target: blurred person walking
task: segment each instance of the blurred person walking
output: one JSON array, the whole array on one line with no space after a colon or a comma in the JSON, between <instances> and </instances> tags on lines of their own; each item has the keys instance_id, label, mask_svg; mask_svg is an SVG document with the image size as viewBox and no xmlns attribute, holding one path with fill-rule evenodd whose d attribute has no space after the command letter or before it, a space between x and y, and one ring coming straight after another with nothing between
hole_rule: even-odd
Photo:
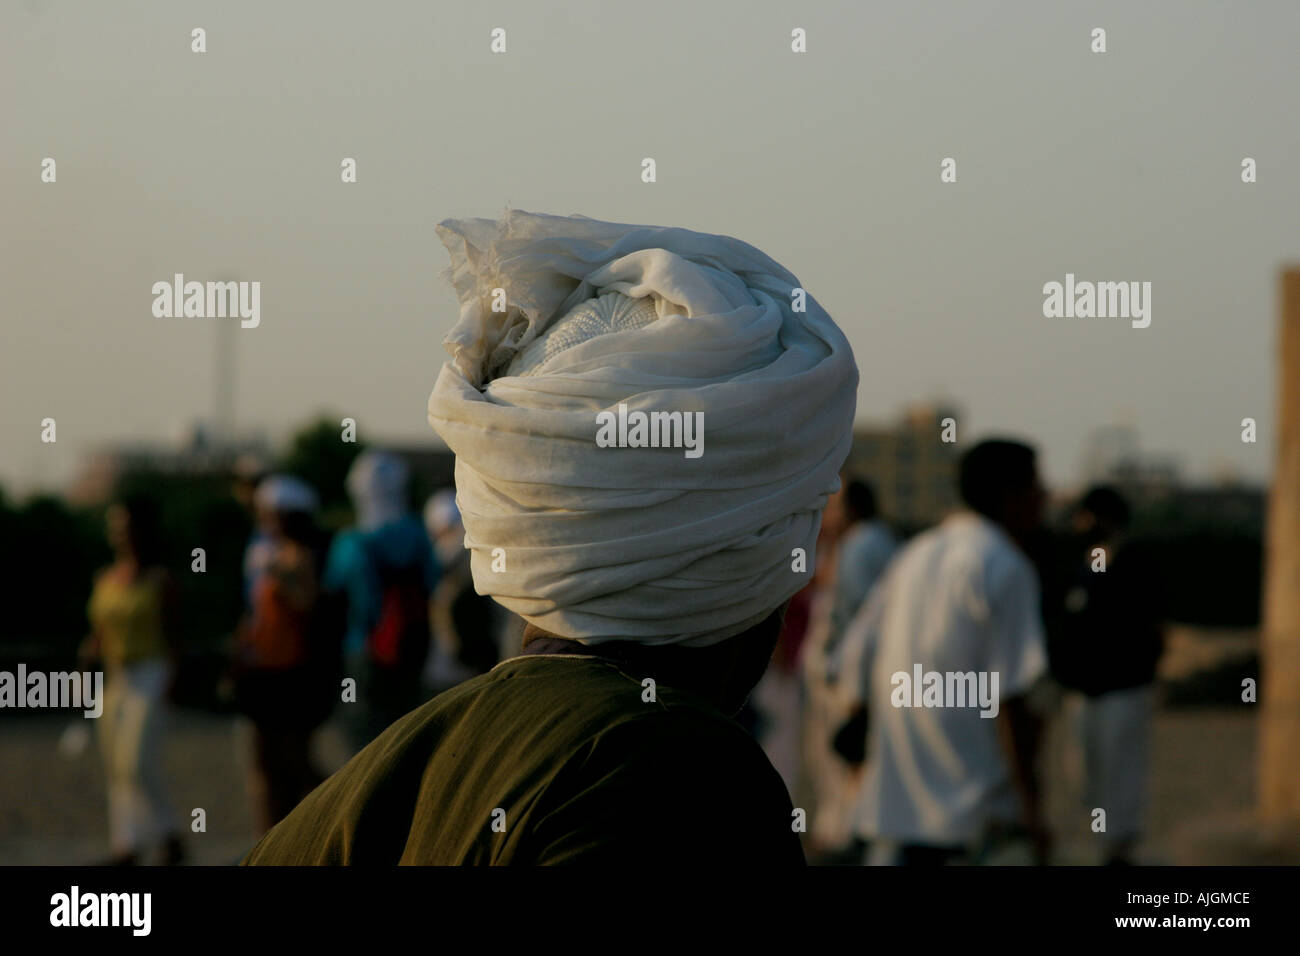
<instances>
[{"instance_id":1,"label":"blurred person walking","mask_svg":"<svg viewBox=\"0 0 1300 956\"><path fill-rule=\"evenodd\" d=\"M159 555L157 510L151 501L133 496L111 506L107 514L107 534L115 559L95 580L88 607L91 631L80 652L85 670L93 660L101 660L105 671L104 704L98 728L108 787L109 830L112 850L109 865L139 864L146 852L161 844L163 862L170 865L183 862L184 852L178 821L169 796L164 773L163 751L165 714L178 659L175 586Z\"/></svg>"},{"instance_id":2,"label":"blurred person walking","mask_svg":"<svg viewBox=\"0 0 1300 956\"><path fill-rule=\"evenodd\" d=\"M864 847L854 834L853 817L860 785L866 733L866 707L840 692L836 674L831 673L846 627L879 580L896 547L892 533L878 515L874 491L867 482L842 476L842 489L830 500L819 549L831 553L831 559L818 565L809 634L801 664L805 691L804 726L804 751L815 803L809 829L817 858L824 863L860 863ZM857 744L854 753L838 748L835 743L848 740Z\"/></svg>"},{"instance_id":3,"label":"blurred person walking","mask_svg":"<svg viewBox=\"0 0 1300 956\"><path fill-rule=\"evenodd\" d=\"M345 480L358 518L355 526L338 534L330 548L324 576L325 590L342 594L347 604L347 632L344 648L348 674L357 680L357 702L347 704L347 726L354 750L360 750L392 722L422 702L422 675L430 644L430 600L439 579L438 563L424 525L407 505L409 471L405 461L391 453L371 450L359 455Z\"/></svg>"},{"instance_id":4,"label":"blurred person walking","mask_svg":"<svg viewBox=\"0 0 1300 956\"><path fill-rule=\"evenodd\" d=\"M850 691L869 706L869 757L857 813L858 834L870 843L867 861L879 865L1046 860L1047 839L1042 819L1035 763L1039 726L1026 697L1048 671L1037 575L1024 550L1040 525L1044 500L1031 447L1011 441L985 441L968 451L960 462L960 492L966 508L913 539L892 562L884 578L851 623L844 641L842 672ZM921 673L938 674L941 692L966 679L970 697L920 701L921 689L907 683ZM990 701L974 701L976 683L992 691Z\"/></svg>"},{"instance_id":5,"label":"blurred person walking","mask_svg":"<svg viewBox=\"0 0 1300 956\"><path fill-rule=\"evenodd\" d=\"M338 684L330 680L329 648L320 645L318 622L322 606L319 577L322 541L314 519L318 499L313 489L294 477L275 474L264 479L257 487L254 498L260 526L266 534L262 563L252 583L251 608L236 637L233 672L237 705L252 724L252 758L249 783L261 830L268 829L284 816L323 779L312 762L311 741L314 731L327 717L338 694Z\"/></svg>"},{"instance_id":6,"label":"blurred person walking","mask_svg":"<svg viewBox=\"0 0 1300 956\"><path fill-rule=\"evenodd\" d=\"M431 496L424 509L425 524L435 548L441 575L432 599L431 616L433 639L426 674L427 683L436 694L489 670L502 658L500 635L503 616L495 602L475 590L470 564L470 553L463 545L464 531L453 489L444 489Z\"/></svg>"},{"instance_id":7,"label":"blurred person walking","mask_svg":"<svg viewBox=\"0 0 1300 956\"><path fill-rule=\"evenodd\" d=\"M868 482L860 479L849 479L846 485L842 502L846 527L837 545L830 612L830 628L825 651L829 661L837 660L837 649L849 624L880 579L893 556L897 545L896 539L886 523L879 517L874 490ZM827 676L833 680L838 676L832 673Z\"/></svg>"},{"instance_id":8,"label":"blurred person walking","mask_svg":"<svg viewBox=\"0 0 1300 956\"><path fill-rule=\"evenodd\" d=\"M814 585L810 583L790 599L779 638L770 663L751 696L757 719L758 738L769 758L783 778L788 791L795 793L803 771L802 746L804 694L800 668L802 655L811 622Z\"/></svg>"},{"instance_id":9,"label":"blurred person walking","mask_svg":"<svg viewBox=\"0 0 1300 956\"><path fill-rule=\"evenodd\" d=\"M818 692L826 696L828 725L832 728L831 747L837 761L842 761L844 768L838 775L841 792L828 800L827 810L834 808L844 816L836 829L845 836L839 849L841 858L859 862L864 848L859 838L852 837L852 817L862 782L869 711L863 702L854 702L835 692L840 680L836 667L845 630L882 578L896 551L897 543L893 533L878 514L874 489L866 481L854 479L848 482L843 500L847 528L837 550L829 616L824 675L827 682Z\"/></svg>"},{"instance_id":10,"label":"blurred person walking","mask_svg":"<svg viewBox=\"0 0 1300 956\"><path fill-rule=\"evenodd\" d=\"M239 456L234 463L231 491L234 497L249 517L251 526L243 558L242 591L245 611L250 609L257 578L268 563L271 537L266 528L262 527L255 501L256 490L270 471L259 456L247 453Z\"/></svg>"},{"instance_id":11,"label":"blurred person walking","mask_svg":"<svg viewBox=\"0 0 1300 956\"><path fill-rule=\"evenodd\" d=\"M1154 709L1156 669L1163 647L1163 586L1160 572L1128 538L1130 507L1123 497L1111 486L1095 486L1084 495L1075 511L1074 526L1082 551L1071 568L1061 616L1061 637L1051 645L1053 673L1059 683L1080 695L1074 702L1083 754L1085 805L1106 811L1106 829L1100 834L1103 863L1130 864L1141 834L1146 803L1151 721Z\"/></svg>"}]
</instances>

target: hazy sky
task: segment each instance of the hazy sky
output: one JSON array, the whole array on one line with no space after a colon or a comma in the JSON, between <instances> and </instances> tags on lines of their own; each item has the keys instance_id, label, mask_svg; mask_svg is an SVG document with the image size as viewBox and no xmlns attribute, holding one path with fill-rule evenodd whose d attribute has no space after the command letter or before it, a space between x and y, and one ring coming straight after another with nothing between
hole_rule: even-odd
<instances>
[{"instance_id":1,"label":"hazy sky","mask_svg":"<svg viewBox=\"0 0 1300 956\"><path fill-rule=\"evenodd\" d=\"M1195 477L1224 461L1260 479L1272 465L1276 272L1300 257L1300 4L1293 2L760 2L174 2L54 3L8 0L0 8L0 277L4 307L0 373L0 480L11 492L68 480L83 452L106 441L169 438L212 411L214 327L237 336L236 420L278 434L325 408L356 417L363 438L429 439L424 409L456 310L434 224L450 216L494 216L512 207L727 233L754 243L792 270L846 330L860 366L859 420L889 421L905 403L943 394L963 404L960 438L998 429L1036 440L1050 481L1073 480L1088 429L1120 419L1135 421L1147 450L1178 455ZM237 320L154 318L151 285L178 272L201 281L229 276L262 282L260 327L241 331ZM1082 280L1152 282L1152 325L1134 330L1125 319L1044 319L1042 286L1070 272ZM1239 422L1258 419L1260 444L1242 445ZM40 443L40 420L58 420L57 445ZM340 183L341 158L357 159L358 183ZM507 53L489 52L491 28L507 29ZM942 158L957 159L957 183L939 183ZM1109 52L1091 53L1090 30L1105 27ZM808 53L790 52L792 28L807 29ZM1241 183L1240 161L1256 158L1259 182ZM207 30L207 53L190 53L192 27ZM656 158L658 182L641 183L641 158ZM40 182L41 160L57 160L57 184Z\"/></svg>"}]
</instances>

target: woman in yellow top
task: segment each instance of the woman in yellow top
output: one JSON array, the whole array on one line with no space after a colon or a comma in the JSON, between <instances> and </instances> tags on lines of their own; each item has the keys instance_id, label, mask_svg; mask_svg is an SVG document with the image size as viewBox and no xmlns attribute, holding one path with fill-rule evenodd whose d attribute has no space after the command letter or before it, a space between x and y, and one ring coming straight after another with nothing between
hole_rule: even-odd
<instances>
[{"instance_id":1,"label":"woman in yellow top","mask_svg":"<svg viewBox=\"0 0 1300 956\"><path fill-rule=\"evenodd\" d=\"M146 501L134 498L109 507L106 532L116 560L97 575L88 608L91 632L81 651L84 660L100 659L105 673L104 709L98 726L107 780L112 865L138 864L143 854L161 843L164 863L178 864L184 856L177 821L168 796L162 766L163 716L174 672L174 648L169 639L175 632L172 622L173 588L165 569L154 562L155 512Z\"/></svg>"}]
</instances>

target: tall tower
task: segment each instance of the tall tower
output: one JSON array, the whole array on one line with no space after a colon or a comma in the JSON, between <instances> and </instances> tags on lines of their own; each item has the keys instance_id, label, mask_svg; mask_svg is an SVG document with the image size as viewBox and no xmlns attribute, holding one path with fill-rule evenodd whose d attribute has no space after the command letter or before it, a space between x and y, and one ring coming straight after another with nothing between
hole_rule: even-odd
<instances>
[{"instance_id":1,"label":"tall tower","mask_svg":"<svg viewBox=\"0 0 1300 956\"><path fill-rule=\"evenodd\" d=\"M212 443L218 449L227 448L235 439L234 404L235 370L235 335L240 326L238 321L225 318L209 317L215 338L214 347ZM237 282L232 276L222 276L220 282Z\"/></svg>"}]
</instances>

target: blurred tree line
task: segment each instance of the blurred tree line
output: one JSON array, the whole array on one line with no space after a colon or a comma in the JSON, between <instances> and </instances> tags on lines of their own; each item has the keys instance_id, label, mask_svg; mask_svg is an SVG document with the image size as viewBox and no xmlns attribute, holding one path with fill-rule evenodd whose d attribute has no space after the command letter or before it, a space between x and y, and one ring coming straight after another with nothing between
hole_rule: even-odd
<instances>
[{"instance_id":1,"label":"blurred tree line","mask_svg":"<svg viewBox=\"0 0 1300 956\"><path fill-rule=\"evenodd\" d=\"M102 512L71 511L61 499L44 495L32 497L20 505L11 502L0 490L0 576L9 599L5 601L4 624L0 632L4 663L48 650L63 650L69 658L86 631L86 608L94 572L111 558L105 538Z\"/></svg>"},{"instance_id":2,"label":"blurred tree line","mask_svg":"<svg viewBox=\"0 0 1300 956\"><path fill-rule=\"evenodd\" d=\"M10 597L0 638L0 666L9 667L18 660L69 663L87 628L85 612L94 574L112 560L104 535L104 506L74 510L59 498L39 495L18 505L0 492L0 576ZM168 564L181 590L186 645L198 653L216 653L222 640L236 628L242 608L242 562L253 519L233 494L233 474L179 474L137 470L122 477L116 495L142 493L158 502ZM1260 520L1181 507L1176 496L1157 505L1135 508L1132 534L1164 573L1168 619L1193 625L1250 627L1259 623L1263 552ZM336 531L353 521L344 479L363 444L341 442L339 416L323 415L295 432L279 460L268 463L273 470L289 472L312 484L321 498L320 522L326 531ZM413 474L411 493L413 506L433 490ZM191 571L193 548L204 547L207 571L201 574Z\"/></svg>"},{"instance_id":3,"label":"blurred tree line","mask_svg":"<svg viewBox=\"0 0 1300 956\"><path fill-rule=\"evenodd\" d=\"M32 497L19 505L0 492L0 577L9 596L0 637L0 666L10 668L20 660L31 666L68 667L88 629L86 610L95 573L113 560L104 532L107 502L93 508L72 508L60 498L46 495ZM184 644L189 654L217 657L224 639L234 631L243 609L243 559L254 518L234 495L234 473L178 473L138 469L120 477L112 497L141 494L158 504L164 559L179 588ZM291 472L314 486L322 502L321 522L329 530L336 530L352 520L344 481L354 458L363 450L362 444L341 442L337 416L325 416L296 431L279 461L269 462L271 470ZM207 571L198 574L192 570L194 548L204 548Z\"/></svg>"},{"instance_id":4,"label":"blurred tree line","mask_svg":"<svg viewBox=\"0 0 1300 956\"><path fill-rule=\"evenodd\" d=\"M1248 523L1233 515L1216 516L1184 507L1175 499L1135 510L1132 535L1163 574L1167 619L1186 624L1213 627L1254 627L1260 623L1264 556L1262 508L1260 518Z\"/></svg>"}]
</instances>

